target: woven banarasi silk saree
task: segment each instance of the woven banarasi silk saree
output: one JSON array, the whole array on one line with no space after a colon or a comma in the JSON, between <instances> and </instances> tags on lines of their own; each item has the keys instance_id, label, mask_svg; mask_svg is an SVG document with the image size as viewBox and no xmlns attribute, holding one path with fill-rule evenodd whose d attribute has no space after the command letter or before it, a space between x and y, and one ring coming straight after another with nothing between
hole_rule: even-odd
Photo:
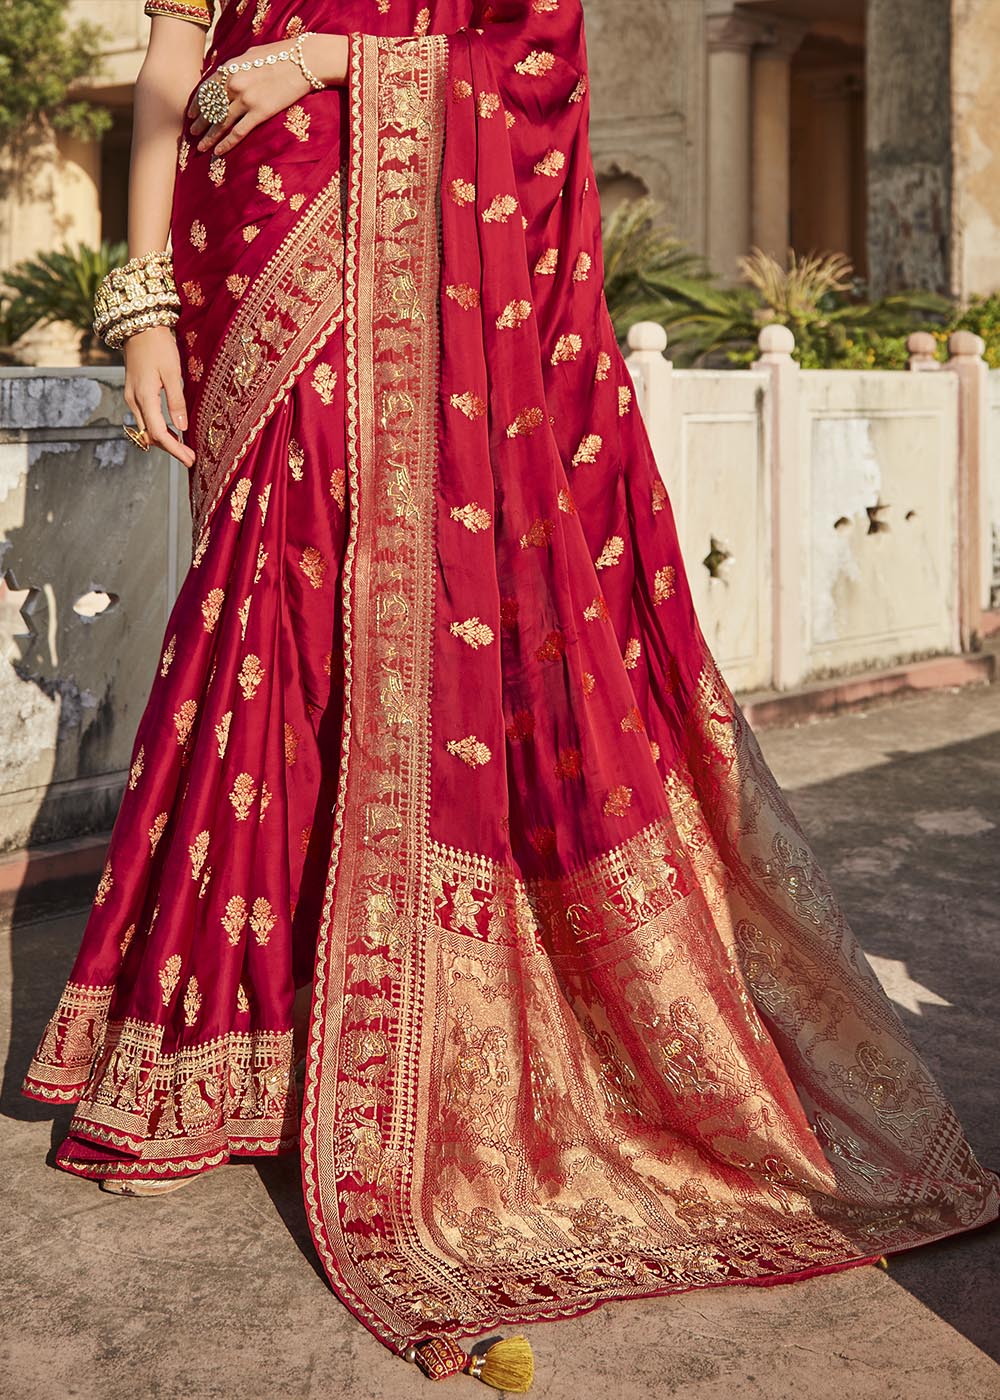
<instances>
[{"instance_id":1,"label":"woven banarasi silk saree","mask_svg":"<svg viewBox=\"0 0 1000 1400\"><path fill-rule=\"evenodd\" d=\"M189 1175L244 1157L300 1148L305 1206L316 1248L336 1294L390 1348L579 1313L603 1302L733 1283L770 1283L855 1264L993 1221L999 1180L977 1163L955 1116L886 999L708 650L693 611L673 518L603 298L599 200L588 143L588 80L579 0L228 0L205 66L307 29L352 35L347 85L310 95L256 129L224 159L181 144L172 228L182 353L197 462L191 476L194 558L175 603L82 949L29 1072L27 1093L79 1104L58 1164L85 1177ZM313 986L303 1089L291 1045L295 992Z\"/></svg>"}]
</instances>

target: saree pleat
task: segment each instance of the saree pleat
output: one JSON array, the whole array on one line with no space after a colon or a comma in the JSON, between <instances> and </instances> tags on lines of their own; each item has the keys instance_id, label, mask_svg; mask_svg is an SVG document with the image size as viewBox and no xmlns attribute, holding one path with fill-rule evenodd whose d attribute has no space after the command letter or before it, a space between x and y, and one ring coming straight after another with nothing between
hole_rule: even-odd
<instances>
[{"instance_id":1,"label":"saree pleat","mask_svg":"<svg viewBox=\"0 0 1000 1400\"><path fill-rule=\"evenodd\" d=\"M80 959L30 1071L27 1092L80 1102L59 1163L84 1175L188 1172L301 1143L304 1200L315 1245L337 1295L387 1345L578 1313L606 1301L733 1283L772 1283L844 1267L996 1219L999 1181L983 1169L871 971L702 638L684 572L674 521L603 299L599 200L589 152L586 62L579 0L386 5L276 0L225 9L208 63L310 27L352 34L347 92L314 94L251 134L221 165L181 150L173 245L186 305L180 328L198 459L192 482L195 561L177 600ZM301 1114L291 1053L295 990L313 984Z\"/></svg>"}]
</instances>

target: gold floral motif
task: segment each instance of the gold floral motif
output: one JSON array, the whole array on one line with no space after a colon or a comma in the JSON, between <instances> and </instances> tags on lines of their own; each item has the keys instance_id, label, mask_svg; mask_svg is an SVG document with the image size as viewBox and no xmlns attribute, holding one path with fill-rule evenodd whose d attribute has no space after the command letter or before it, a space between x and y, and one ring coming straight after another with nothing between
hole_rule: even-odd
<instances>
[{"instance_id":1,"label":"gold floral motif","mask_svg":"<svg viewBox=\"0 0 1000 1400\"><path fill-rule=\"evenodd\" d=\"M258 790L251 773L243 772L236 777L229 795L229 799L233 807L238 820L243 821L248 818L258 797Z\"/></svg>"},{"instance_id":2,"label":"gold floral motif","mask_svg":"<svg viewBox=\"0 0 1000 1400\"><path fill-rule=\"evenodd\" d=\"M207 829L198 833L194 840L189 846L189 855L192 871L192 878L196 881L200 880L202 875L209 848L210 838L210 833Z\"/></svg>"},{"instance_id":3,"label":"gold floral motif","mask_svg":"<svg viewBox=\"0 0 1000 1400\"><path fill-rule=\"evenodd\" d=\"M226 279L226 287L233 296L238 299L243 296L249 284L250 280L248 276L241 274L231 274Z\"/></svg>"},{"instance_id":4,"label":"gold floral motif","mask_svg":"<svg viewBox=\"0 0 1000 1400\"><path fill-rule=\"evenodd\" d=\"M579 777L582 772L582 754L578 748L567 748L560 751L555 767L555 776L559 779L571 779Z\"/></svg>"},{"instance_id":5,"label":"gold floral motif","mask_svg":"<svg viewBox=\"0 0 1000 1400\"><path fill-rule=\"evenodd\" d=\"M304 142L308 140L311 121L310 115L299 103L295 103L287 111L284 123L285 129L300 142Z\"/></svg>"},{"instance_id":6,"label":"gold floral motif","mask_svg":"<svg viewBox=\"0 0 1000 1400\"><path fill-rule=\"evenodd\" d=\"M195 249L200 252L204 251L207 245L207 230L204 224L199 220L195 220L191 225L189 232L190 242Z\"/></svg>"},{"instance_id":7,"label":"gold floral motif","mask_svg":"<svg viewBox=\"0 0 1000 1400\"><path fill-rule=\"evenodd\" d=\"M137 927L135 923L131 923L125 930L119 943L120 951L122 958L124 958L132 942L136 932Z\"/></svg>"},{"instance_id":8,"label":"gold floral motif","mask_svg":"<svg viewBox=\"0 0 1000 1400\"><path fill-rule=\"evenodd\" d=\"M532 523L527 532L520 537L521 548L538 547L546 547L550 541L555 529L553 520L538 518Z\"/></svg>"},{"instance_id":9,"label":"gold floral motif","mask_svg":"<svg viewBox=\"0 0 1000 1400\"><path fill-rule=\"evenodd\" d=\"M258 897L254 902L250 919L250 925L255 937L258 946L266 946L269 941L270 935L277 921L269 900L263 897Z\"/></svg>"},{"instance_id":10,"label":"gold floral motif","mask_svg":"<svg viewBox=\"0 0 1000 1400\"><path fill-rule=\"evenodd\" d=\"M253 653L248 653L244 658L238 676L238 681L245 700L250 701L255 697L266 673L266 669L262 664L259 657Z\"/></svg>"},{"instance_id":11,"label":"gold floral motif","mask_svg":"<svg viewBox=\"0 0 1000 1400\"><path fill-rule=\"evenodd\" d=\"M194 307L199 307L204 305L205 301L203 290L200 283L196 281L188 280L182 283L181 291L188 304Z\"/></svg>"},{"instance_id":12,"label":"gold floral motif","mask_svg":"<svg viewBox=\"0 0 1000 1400\"><path fill-rule=\"evenodd\" d=\"M450 512L451 519L462 524L472 533L478 533L487 530L492 522L491 513L474 501L460 507L453 507Z\"/></svg>"},{"instance_id":13,"label":"gold floral motif","mask_svg":"<svg viewBox=\"0 0 1000 1400\"><path fill-rule=\"evenodd\" d=\"M458 206L465 206L474 202L476 197L476 186L468 181L456 178L449 184L449 195Z\"/></svg>"},{"instance_id":14,"label":"gold floral motif","mask_svg":"<svg viewBox=\"0 0 1000 1400\"><path fill-rule=\"evenodd\" d=\"M189 699L183 703L175 713L173 719L178 743L185 745L189 738L196 718L198 707L197 700Z\"/></svg>"},{"instance_id":15,"label":"gold floral motif","mask_svg":"<svg viewBox=\"0 0 1000 1400\"><path fill-rule=\"evenodd\" d=\"M228 741L230 726L233 716L233 711L231 710L225 713L215 727L215 734L217 742L218 758L222 759L225 755Z\"/></svg>"},{"instance_id":16,"label":"gold floral motif","mask_svg":"<svg viewBox=\"0 0 1000 1400\"><path fill-rule=\"evenodd\" d=\"M238 610L238 617L240 622L241 632L241 640L245 640L252 600L252 595L248 594L242 602Z\"/></svg>"},{"instance_id":17,"label":"gold floral motif","mask_svg":"<svg viewBox=\"0 0 1000 1400\"><path fill-rule=\"evenodd\" d=\"M581 76L569 98L570 104L577 104L582 103L589 87L588 79L586 75Z\"/></svg>"},{"instance_id":18,"label":"gold floral motif","mask_svg":"<svg viewBox=\"0 0 1000 1400\"><path fill-rule=\"evenodd\" d=\"M189 356L187 364L188 376L194 382L200 382L204 373L204 363L198 356Z\"/></svg>"},{"instance_id":19,"label":"gold floral motif","mask_svg":"<svg viewBox=\"0 0 1000 1400\"><path fill-rule=\"evenodd\" d=\"M297 212L306 201L306 195L301 192L297 192L289 197L289 205L292 210Z\"/></svg>"},{"instance_id":20,"label":"gold floral motif","mask_svg":"<svg viewBox=\"0 0 1000 1400\"><path fill-rule=\"evenodd\" d=\"M534 268L534 274L540 276L552 276L557 272L559 261L559 252L558 248L553 247L546 250L539 259Z\"/></svg>"},{"instance_id":21,"label":"gold floral motif","mask_svg":"<svg viewBox=\"0 0 1000 1400\"><path fill-rule=\"evenodd\" d=\"M192 563L192 567L198 567L201 563L209 544L210 536L210 531L207 527L198 542L193 554Z\"/></svg>"},{"instance_id":22,"label":"gold floral motif","mask_svg":"<svg viewBox=\"0 0 1000 1400\"><path fill-rule=\"evenodd\" d=\"M620 562L624 552L625 545L622 537L617 535L608 538L599 556L595 561L595 567L598 571L614 567Z\"/></svg>"},{"instance_id":23,"label":"gold floral motif","mask_svg":"<svg viewBox=\"0 0 1000 1400\"><path fill-rule=\"evenodd\" d=\"M583 349L583 342L581 337L573 332L559 337L551 358L552 366L562 363L575 361Z\"/></svg>"},{"instance_id":24,"label":"gold floral motif","mask_svg":"<svg viewBox=\"0 0 1000 1400\"><path fill-rule=\"evenodd\" d=\"M135 790L144 769L144 745L141 745L131 766L129 776L128 785L130 790Z\"/></svg>"},{"instance_id":25,"label":"gold floral motif","mask_svg":"<svg viewBox=\"0 0 1000 1400\"><path fill-rule=\"evenodd\" d=\"M431 19L431 13L430 8L425 6L420 9L416 16L414 26L414 35L418 37L425 36L429 31Z\"/></svg>"},{"instance_id":26,"label":"gold floral motif","mask_svg":"<svg viewBox=\"0 0 1000 1400\"><path fill-rule=\"evenodd\" d=\"M463 413L470 421L474 421L483 416L486 410L486 404L479 396L470 391L459 394L452 394L450 400L451 406Z\"/></svg>"},{"instance_id":27,"label":"gold floral motif","mask_svg":"<svg viewBox=\"0 0 1000 1400\"><path fill-rule=\"evenodd\" d=\"M163 1006L168 1005L179 982L182 960L179 954L174 954L168 958L159 972L158 979L161 989Z\"/></svg>"},{"instance_id":28,"label":"gold floral motif","mask_svg":"<svg viewBox=\"0 0 1000 1400\"><path fill-rule=\"evenodd\" d=\"M632 670L636 668L640 659L642 652L641 640L637 637L633 637L628 640L623 654L623 658L626 669Z\"/></svg>"},{"instance_id":29,"label":"gold floral motif","mask_svg":"<svg viewBox=\"0 0 1000 1400\"><path fill-rule=\"evenodd\" d=\"M297 759L300 737L292 724L286 721L284 725L284 754L286 763L290 766L294 765Z\"/></svg>"},{"instance_id":30,"label":"gold floral motif","mask_svg":"<svg viewBox=\"0 0 1000 1400\"><path fill-rule=\"evenodd\" d=\"M313 589L318 589L322 587L328 566L319 549L314 546L308 546L302 552L299 559L299 567Z\"/></svg>"},{"instance_id":31,"label":"gold floral motif","mask_svg":"<svg viewBox=\"0 0 1000 1400\"><path fill-rule=\"evenodd\" d=\"M225 596L224 589L216 587L210 590L208 594L201 604L204 630L208 633L212 633L219 620Z\"/></svg>"},{"instance_id":32,"label":"gold floral motif","mask_svg":"<svg viewBox=\"0 0 1000 1400\"><path fill-rule=\"evenodd\" d=\"M584 617L587 622L602 621L610 620L610 612L605 598L601 593L589 604L584 608Z\"/></svg>"},{"instance_id":33,"label":"gold floral motif","mask_svg":"<svg viewBox=\"0 0 1000 1400\"><path fill-rule=\"evenodd\" d=\"M535 730L535 714L529 710L521 710L514 713L510 722L506 727L506 733L509 740L513 743L525 742L533 738Z\"/></svg>"},{"instance_id":34,"label":"gold floral motif","mask_svg":"<svg viewBox=\"0 0 1000 1400\"><path fill-rule=\"evenodd\" d=\"M303 479L303 470L305 458L305 454L300 444L294 438L289 441L288 454L288 462L291 475L294 480L299 481Z\"/></svg>"},{"instance_id":35,"label":"gold floral motif","mask_svg":"<svg viewBox=\"0 0 1000 1400\"><path fill-rule=\"evenodd\" d=\"M450 754L459 758L469 766L474 768L486 765L492 759L492 753L489 747L472 734L460 740L450 740L447 744L447 749Z\"/></svg>"},{"instance_id":36,"label":"gold floral motif","mask_svg":"<svg viewBox=\"0 0 1000 1400\"><path fill-rule=\"evenodd\" d=\"M638 706L633 706L623 718L621 721L621 728L623 733L644 733L646 726Z\"/></svg>"},{"instance_id":37,"label":"gold floral motif","mask_svg":"<svg viewBox=\"0 0 1000 1400\"><path fill-rule=\"evenodd\" d=\"M585 435L572 459L572 467L592 464L596 462L599 454L603 447L603 438L597 433Z\"/></svg>"},{"instance_id":38,"label":"gold floral motif","mask_svg":"<svg viewBox=\"0 0 1000 1400\"><path fill-rule=\"evenodd\" d=\"M268 164L263 164L258 168L257 177L257 189L278 204L285 198L282 177Z\"/></svg>"},{"instance_id":39,"label":"gold floral motif","mask_svg":"<svg viewBox=\"0 0 1000 1400\"><path fill-rule=\"evenodd\" d=\"M182 172L186 171L189 159L191 149L190 144L186 139L182 139L180 143L178 154L178 164L179 168Z\"/></svg>"},{"instance_id":40,"label":"gold floral motif","mask_svg":"<svg viewBox=\"0 0 1000 1400\"><path fill-rule=\"evenodd\" d=\"M271 801L272 795L271 791L266 781L262 781L259 807L259 812L262 819Z\"/></svg>"},{"instance_id":41,"label":"gold floral motif","mask_svg":"<svg viewBox=\"0 0 1000 1400\"><path fill-rule=\"evenodd\" d=\"M462 640L474 650L491 644L495 639L495 635L492 629L477 616L473 616L460 622L453 622L450 626L450 631L452 635Z\"/></svg>"},{"instance_id":42,"label":"gold floral motif","mask_svg":"<svg viewBox=\"0 0 1000 1400\"><path fill-rule=\"evenodd\" d=\"M208 866L205 870L200 884L198 898L203 899L208 889L212 875L212 867Z\"/></svg>"},{"instance_id":43,"label":"gold floral motif","mask_svg":"<svg viewBox=\"0 0 1000 1400\"><path fill-rule=\"evenodd\" d=\"M589 277L593 266L593 260L590 254L582 251L578 256L574 267L573 280L578 283L586 281Z\"/></svg>"},{"instance_id":44,"label":"gold floral motif","mask_svg":"<svg viewBox=\"0 0 1000 1400\"><path fill-rule=\"evenodd\" d=\"M549 177L557 177L564 170L566 163L566 156L564 152L553 148L534 165L534 173Z\"/></svg>"},{"instance_id":45,"label":"gold floral motif","mask_svg":"<svg viewBox=\"0 0 1000 1400\"><path fill-rule=\"evenodd\" d=\"M658 514L667 506L668 500L668 494L667 489L662 479L657 478L653 483L652 490L652 510L654 514Z\"/></svg>"},{"instance_id":46,"label":"gold floral motif","mask_svg":"<svg viewBox=\"0 0 1000 1400\"><path fill-rule=\"evenodd\" d=\"M268 551L265 550L263 544L259 544L254 579L255 584L261 579L264 566L269 556Z\"/></svg>"},{"instance_id":47,"label":"gold floral motif","mask_svg":"<svg viewBox=\"0 0 1000 1400\"><path fill-rule=\"evenodd\" d=\"M543 410L537 407L523 409L509 426L506 431L507 437L513 439L519 436L530 436L534 434L546 419Z\"/></svg>"},{"instance_id":48,"label":"gold floral motif","mask_svg":"<svg viewBox=\"0 0 1000 1400\"><path fill-rule=\"evenodd\" d=\"M598 355L595 376L596 382L603 382L607 380L611 367L612 361L609 353L605 351L601 351Z\"/></svg>"},{"instance_id":49,"label":"gold floral motif","mask_svg":"<svg viewBox=\"0 0 1000 1400\"><path fill-rule=\"evenodd\" d=\"M252 224L245 227L243 231L243 235L245 242L250 243L260 234L260 228L256 224Z\"/></svg>"},{"instance_id":50,"label":"gold floral motif","mask_svg":"<svg viewBox=\"0 0 1000 1400\"><path fill-rule=\"evenodd\" d=\"M559 661L565 653L567 644L564 633L558 629L553 629L548 635L543 643L536 650L535 655L537 660L541 662Z\"/></svg>"},{"instance_id":51,"label":"gold floral motif","mask_svg":"<svg viewBox=\"0 0 1000 1400\"><path fill-rule=\"evenodd\" d=\"M239 895L233 895L228 899L221 921L231 946L237 946L248 919L248 909L245 899Z\"/></svg>"},{"instance_id":52,"label":"gold floral motif","mask_svg":"<svg viewBox=\"0 0 1000 1400\"><path fill-rule=\"evenodd\" d=\"M515 71L523 76L540 77L550 72L555 65L555 58L552 53L544 50L533 50L525 58L514 65Z\"/></svg>"},{"instance_id":53,"label":"gold floral motif","mask_svg":"<svg viewBox=\"0 0 1000 1400\"><path fill-rule=\"evenodd\" d=\"M518 211L518 201L514 196L508 194L496 196L484 212L482 216L484 223L507 223L512 215Z\"/></svg>"},{"instance_id":54,"label":"gold floral motif","mask_svg":"<svg viewBox=\"0 0 1000 1400\"><path fill-rule=\"evenodd\" d=\"M158 814L148 831L148 836L150 844L150 855L155 854L156 849L168 821L168 813L164 811Z\"/></svg>"},{"instance_id":55,"label":"gold floral motif","mask_svg":"<svg viewBox=\"0 0 1000 1400\"><path fill-rule=\"evenodd\" d=\"M312 384L324 405L328 406L332 404L339 374L326 362L321 362L315 366L312 376Z\"/></svg>"},{"instance_id":56,"label":"gold floral motif","mask_svg":"<svg viewBox=\"0 0 1000 1400\"><path fill-rule=\"evenodd\" d=\"M175 633L169 640L162 656L160 671L161 677L166 677L176 654L177 637Z\"/></svg>"},{"instance_id":57,"label":"gold floral motif","mask_svg":"<svg viewBox=\"0 0 1000 1400\"><path fill-rule=\"evenodd\" d=\"M676 569L670 565L666 565L656 571L654 582L654 605L659 605L675 595L676 588Z\"/></svg>"},{"instance_id":58,"label":"gold floral motif","mask_svg":"<svg viewBox=\"0 0 1000 1400\"><path fill-rule=\"evenodd\" d=\"M460 284L449 284L446 288L446 295L464 310L470 310L478 308L481 302L480 291L470 284L462 283Z\"/></svg>"},{"instance_id":59,"label":"gold floral motif","mask_svg":"<svg viewBox=\"0 0 1000 1400\"><path fill-rule=\"evenodd\" d=\"M633 400L633 392L629 385L621 385L618 389L618 411L620 417L626 416L630 411Z\"/></svg>"},{"instance_id":60,"label":"gold floral motif","mask_svg":"<svg viewBox=\"0 0 1000 1400\"><path fill-rule=\"evenodd\" d=\"M345 510L346 496L346 472L344 468L336 468L331 472L329 489L332 496L341 510Z\"/></svg>"},{"instance_id":61,"label":"gold floral motif","mask_svg":"<svg viewBox=\"0 0 1000 1400\"><path fill-rule=\"evenodd\" d=\"M212 183L217 187L221 186L225 180L226 168L226 160L222 157L216 157L210 162L209 169L209 177Z\"/></svg>"},{"instance_id":62,"label":"gold floral motif","mask_svg":"<svg viewBox=\"0 0 1000 1400\"><path fill-rule=\"evenodd\" d=\"M591 672L584 672L582 676L582 686L585 697L591 696L594 692L596 688L596 678Z\"/></svg>"},{"instance_id":63,"label":"gold floral motif","mask_svg":"<svg viewBox=\"0 0 1000 1400\"><path fill-rule=\"evenodd\" d=\"M249 999L246 989L242 982L238 985L236 999L237 1011L242 1014L248 1013L250 1008Z\"/></svg>"},{"instance_id":64,"label":"gold floral motif","mask_svg":"<svg viewBox=\"0 0 1000 1400\"><path fill-rule=\"evenodd\" d=\"M530 318L533 308L529 301L521 299L509 302L496 321L497 330L514 329L519 327Z\"/></svg>"},{"instance_id":65,"label":"gold floral motif","mask_svg":"<svg viewBox=\"0 0 1000 1400\"><path fill-rule=\"evenodd\" d=\"M477 101L477 109L479 117L484 120L490 119L500 110L501 104L500 97L495 93L490 92L480 94Z\"/></svg>"},{"instance_id":66,"label":"gold floral motif","mask_svg":"<svg viewBox=\"0 0 1000 1400\"><path fill-rule=\"evenodd\" d=\"M472 97L473 93L473 87L466 79L456 79L452 85L452 94L453 100L457 102L466 100Z\"/></svg>"},{"instance_id":67,"label":"gold floral motif","mask_svg":"<svg viewBox=\"0 0 1000 1400\"><path fill-rule=\"evenodd\" d=\"M233 521L239 523L243 518L252 487L252 483L247 476L237 481L231 492L230 501L230 510Z\"/></svg>"},{"instance_id":68,"label":"gold floral motif","mask_svg":"<svg viewBox=\"0 0 1000 1400\"><path fill-rule=\"evenodd\" d=\"M576 507L571 493L568 489L562 488L558 494L558 507L560 512L571 516L577 514Z\"/></svg>"},{"instance_id":69,"label":"gold floral motif","mask_svg":"<svg viewBox=\"0 0 1000 1400\"><path fill-rule=\"evenodd\" d=\"M268 509L271 490L271 484L269 483L258 493L258 506L260 514L262 527L265 523Z\"/></svg>"},{"instance_id":70,"label":"gold floral motif","mask_svg":"<svg viewBox=\"0 0 1000 1400\"><path fill-rule=\"evenodd\" d=\"M604 815L609 816L615 816L620 817L626 815L632 803L633 790L626 785L619 785L611 789L606 798L603 807Z\"/></svg>"},{"instance_id":71,"label":"gold floral motif","mask_svg":"<svg viewBox=\"0 0 1000 1400\"><path fill-rule=\"evenodd\" d=\"M184 994L183 1005L185 1025L189 1027L194 1026L200 1012L203 1000L199 987L197 977L193 975L189 978Z\"/></svg>"}]
</instances>

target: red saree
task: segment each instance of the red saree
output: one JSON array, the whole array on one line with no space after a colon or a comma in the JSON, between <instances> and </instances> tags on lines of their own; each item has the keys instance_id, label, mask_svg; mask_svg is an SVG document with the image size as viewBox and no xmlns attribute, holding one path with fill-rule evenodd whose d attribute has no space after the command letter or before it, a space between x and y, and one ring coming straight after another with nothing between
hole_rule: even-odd
<instances>
[{"instance_id":1,"label":"red saree","mask_svg":"<svg viewBox=\"0 0 1000 1400\"><path fill-rule=\"evenodd\" d=\"M174 610L83 948L25 1085L37 1097L80 1102L59 1164L84 1176L186 1173L300 1143L305 1201L315 1244L336 1293L386 1345L577 1313L605 1301L736 1282L765 1283L864 1261L994 1220L998 1178L982 1169L870 970L707 649L695 619L671 514L602 297L599 202L587 142L588 87L579 0L379 0L229 0L209 63L301 28L354 33L348 91L312 94L253 133L224 161L181 150L172 241L185 304L180 327L198 460L191 482L196 555ZM290 1042L294 990L314 982L303 1105L298 1103Z\"/></svg>"}]
</instances>

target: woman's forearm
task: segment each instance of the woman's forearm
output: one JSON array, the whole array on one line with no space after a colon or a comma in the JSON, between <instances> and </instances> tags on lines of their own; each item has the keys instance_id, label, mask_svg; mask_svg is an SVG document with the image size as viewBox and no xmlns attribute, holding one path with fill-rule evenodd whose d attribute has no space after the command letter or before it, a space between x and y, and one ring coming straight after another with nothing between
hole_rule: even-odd
<instances>
[{"instance_id":1,"label":"woman's forearm","mask_svg":"<svg viewBox=\"0 0 1000 1400\"><path fill-rule=\"evenodd\" d=\"M204 50L204 31L196 24L159 15L152 20L150 45L135 86L132 147L129 188L128 244L130 257L167 247L178 145L188 97L200 74Z\"/></svg>"},{"instance_id":2,"label":"woman's forearm","mask_svg":"<svg viewBox=\"0 0 1000 1400\"><path fill-rule=\"evenodd\" d=\"M303 57L310 70L318 80L329 86L342 85L346 80L349 61L349 40L345 34L312 33L304 41L302 48Z\"/></svg>"}]
</instances>

